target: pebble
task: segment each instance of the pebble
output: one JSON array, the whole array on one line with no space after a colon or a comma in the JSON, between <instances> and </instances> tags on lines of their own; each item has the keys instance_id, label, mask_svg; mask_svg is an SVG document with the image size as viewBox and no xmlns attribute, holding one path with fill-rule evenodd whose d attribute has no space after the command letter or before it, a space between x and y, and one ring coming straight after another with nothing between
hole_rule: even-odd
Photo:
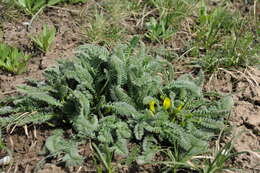
<instances>
[{"instance_id":1,"label":"pebble","mask_svg":"<svg viewBox=\"0 0 260 173\"><path fill-rule=\"evenodd\" d=\"M0 166L7 165L11 162L11 157L10 156L6 156L0 159Z\"/></svg>"}]
</instances>

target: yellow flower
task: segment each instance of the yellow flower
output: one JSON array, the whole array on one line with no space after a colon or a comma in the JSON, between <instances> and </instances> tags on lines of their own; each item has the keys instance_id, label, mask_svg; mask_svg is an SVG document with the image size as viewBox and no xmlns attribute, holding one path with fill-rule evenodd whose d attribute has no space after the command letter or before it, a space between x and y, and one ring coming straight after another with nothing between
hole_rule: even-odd
<instances>
[{"instance_id":1,"label":"yellow flower","mask_svg":"<svg viewBox=\"0 0 260 173\"><path fill-rule=\"evenodd\" d=\"M153 100L149 102L149 108L151 112L155 113L155 103L157 103Z\"/></svg>"},{"instance_id":2,"label":"yellow flower","mask_svg":"<svg viewBox=\"0 0 260 173\"><path fill-rule=\"evenodd\" d=\"M166 110L170 108L171 106L171 102L170 98L166 97L163 102L163 108Z\"/></svg>"},{"instance_id":3,"label":"yellow flower","mask_svg":"<svg viewBox=\"0 0 260 173\"><path fill-rule=\"evenodd\" d=\"M178 112L179 111L183 108L184 104L182 102L177 108Z\"/></svg>"}]
</instances>

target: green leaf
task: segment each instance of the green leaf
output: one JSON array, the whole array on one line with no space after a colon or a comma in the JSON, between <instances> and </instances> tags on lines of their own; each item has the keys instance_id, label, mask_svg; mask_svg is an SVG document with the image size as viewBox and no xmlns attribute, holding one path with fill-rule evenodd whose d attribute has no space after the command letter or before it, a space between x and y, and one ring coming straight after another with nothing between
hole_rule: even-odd
<instances>
[{"instance_id":1,"label":"green leaf","mask_svg":"<svg viewBox=\"0 0 260 173\"><path fill-rule=\"evenodd\" d=\"M135 117L136 116L140 115L139 111L138 113L137 111L133 106L128 104L124 102L115 102L112 104L107 106L110 107L111 107L113 111L115 111L118 115L129 116Z\"/></svg>"},{"instance_id":2,"label":"green leaf","mask_svg":"<svg viewBox=\"0 0 260 173\"><path fill-rule=\"evenodd\" d=\"M194 83L194 82L186 80L178 80L174 81L168 84L165 88L165 89L170 90L175 88L180 89L185 89L189 91L193 94L195 95L193 96L201 96L202 92L201 93L201 88Z\"/></svg>"},{"instance_id":3,"label":"green leaf","mask_svg":"<svg viewBox=\"0 0 260 173\"><path fill-rule=\"evenodd\" d=\"M98 119L96 115L90 115L93 117L87 116L79 115L81 116L76 116L72 121L73 125L77 132L79 136L86 137L91 137L93 136L93 132L98 128Z\"/></svg>"},{"instance_id":4,"label":"green leaf","mask_svg":"<svg viewBox=\"0 0 260 173\"><path fill-rule=\"evenodd\" d=\"M112 149L114 149L115 153L122 156L127 156L128 154L128 147L127 149L128 141L125 139L121 139L119 140L113 145Z\"/></svg>"},{"instance_id":5,"label":"green leaf","mask_svg":"<svg viewBox=\"0 0 260 173\"><path fill-rule=\"evenodd\" d=\"M14 109L10 106L2 106L4 107L0 107L0 115L5 115L5 114L13 112Z\"/></svg>"},{"instance_id":6,"label":"green leaf","mask_svg":"<svg viewBox=\"0 0 260 173\"><path fill-rule=\"evenodd\" d=\"M63 131L61 130L55 130L53 133L53 135L47 138L45 145L46 149L51 153L56 154L61 152L65 149L64 140L62 138Z\"/></svg>"},{"instance_id":7,"label":"green leaf","mask_svg":"<svg viewBox=\"0 0 260 173\"><path fill-rule=\"evenodd\" d=\"M51 96L50 95L50 94L41 90L38 90L37 88L26 86L18 86L17 89L18 91L23 93L27 95L29 97L35 100L44 102L50 105L57 106L57 107L61 107L62 105L58 100Z\"/></svg>"},{"instance_id":8,"label":"green leaf","mask_svg":"<svg viewBox=\"0 0 260 173\"><path fill-rule=\"evenodd\" d=\"M144 128L142 124L136 124L135 128L134 129L134 133L137 140L141 140L144 134Z\"/></svg>"},{"instance_id":9,"label":"green leaf","mask_svg":"<svg viewBox=\"0 0 260 173\"><path fill-rule=\"evenodd\" d=\"M71 145L71 148L68 149L70 150L66 153L62 159L63 163L64 161L66 165L66 167L70 167L80 165L83 163L84 159L80 154L79 156L78 150L76 145L72 146Z\"/></svg>"}]
</instances>

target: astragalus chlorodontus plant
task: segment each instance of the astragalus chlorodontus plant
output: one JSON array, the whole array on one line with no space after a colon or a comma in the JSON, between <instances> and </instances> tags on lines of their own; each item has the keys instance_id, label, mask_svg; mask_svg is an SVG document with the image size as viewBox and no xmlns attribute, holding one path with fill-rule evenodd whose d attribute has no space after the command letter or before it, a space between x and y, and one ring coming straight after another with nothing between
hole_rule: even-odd
<instances>
[{"instance_id":1,"label":"astragalus chlorodontus plant","mask_svg":"<svg viewBox=\"0 0 260 173\"><path fill-rule=\"evenodd\" d=\"M76 52L76 58L72 61L67 60L59 61L58 65L45 71L45 80L41 81L29 80L27 85L19 86L20 95L2 100L0 114L6 116L0 119L2 127L13 124L20 125L31 123L41 123L50 122L54 124L58 122L69 124L74 130L74 134L68 141L62 138L62 131L58 131L52 136L48 138L45 146L46 152L56 155L63 153L63 160L67 165L80 164L83 158L77 152L77 143L90 139L100 147L107 146L112 153L127 156L131 150L128 143L134 143L141 148L136 160L140 165L152 159L156 151L162 147L177 145L181 152L188 152L192 154L198 154L206 151L209 140L224 127L224 119L229 113L233 103L230 97L225 97L209 99L203 95L202 88L204 75L201 71L195 79L190 74L184 75L176 79L174 76L173 65L164 59L149 56L145 47L141 44L140 48L135 47L135 43L129 45L119 45L111 52L103 47L92 45L84 45L79 47ZM29 112L28 116L20 116L25 112Z\"/></svg>"}]
</instances>

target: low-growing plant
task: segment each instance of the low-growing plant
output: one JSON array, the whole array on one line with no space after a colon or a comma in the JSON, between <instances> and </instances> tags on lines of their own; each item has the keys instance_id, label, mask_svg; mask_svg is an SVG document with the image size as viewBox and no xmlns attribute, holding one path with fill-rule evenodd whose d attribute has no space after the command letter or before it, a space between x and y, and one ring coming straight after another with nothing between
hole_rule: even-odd
<instances>
[{"instance_id":1,"label":"low-growing plant","mask_svg":"<svg viewBox=\"0 0 260 173\"><path fill-rule=\"evenodd\" d=\"M224 7L222 6L216 8L211 11L208 10L207 6L204 1L201 1L200 12L198 19L199 24L196 31L196 40L192 44L193 48L192 55L198 58L195 63L200 65L205 71L209 72L213 72L218 70L218 68L228 68L240 66L245 67L245 66L259 64L258 57L259 53L259 44L255 35L250 31L244 31L248 24L247 19L242 17L239 13L234 12L232 13Z\"/></svg>"},{"instance_id":2,"label":"low-growing plant","mask_svg":"<svg viewBox=\"0 0 260 173\"><path fill-rule=\"evenodd\" d=\"M116 25L120 25L120 24L124 23L126 18L131 15L132 9L132 7L134 3L133 1L125 0L108 0L104 1L101 1L101 4L104 9L106 9L103 11L106 11L106 15L108 16L110 23L112 23Z\"/></svg>"},{"instance_id":3,"label":"low-growing plant","mask_svg":"<svg viewBox=\"0 0 260 173\"><path fill-rule=\"evenodd\" d=\"M154 10L155 8L157 12L156 14L157 18L153 17L151 17L149 21L146 23L148 32L147 30L146 37L148 38L152 41L158 41L156 42L166 41L170 39L173 34L177 32L180 26L182 20L186 18L190 13L196 2L193 0L163 0L165 1L157 0L151 0L147 1Z\"/></svg>"},{"instance_id":4,"label":"low-growing plant","mask_svg":"<svg viewBox=\"0 0 260 173\"><path fill-rule=\"evenodd\" d=\"M121 40L121 34L123 30L123 29L118 26L120 25L117 25L109 18L103 14L103 12L100 13L96 11L95 13L96 13L93 19L91 19L90 24L89 28L88 26L86 33L85 31L88 41L89 39L92 43L101 44L115 44L120 38Z\"/></svg>"},{"instance_id":5,"label":"low-growing plant","mask_svg":"<svg viewBox=\"0 0 260 173\"><path fill-rule=\"evenodd\" d=\"M201 1L201 4L199 18L199 22L200 28L198 28L198 40L204 41L203 42L204 48L207 49L211 48L214 45L219 43L221 36L231 31L233 27L234 28L237 21L234 18L236 14L231 14L228 10L223 7L218 7L213 10L213 11L209 12L207 7L204 1Z\"/></svg>"},{"instance_id":6,"label":"low-growing plant","mask_svg":"<svg viewBox=\"0 0 260 173\"><path fill-rule=\"evenodd\" d=\"M130 18L131 14L135 11L137 7L136 2L125 0L107 0L105 1L101 1L98 5L94 6L93 11L94 16L90 16L89 21L89 25L87 29L87 30L83 32L86 33L87 39L92 43L104 45L113 46L119 41L123 39L123 33L124 35L127 31L127 26L128 22L126 20Z\"/></svg>"},{"instance_id":7,"label":"low-growing plant","mask_svg":"<svg viewBox=\"0 0 260 173\"><path fill-rule=\"evenodd\" d=\"M17 88L23 94L0 102L2 106L0 110L1 115L7 115L0 118L1 126L12 125L21 125L27 123L41 123L50 121L70 123L75 132L76 139L80 141L87 138L98 144L105 145L116 155L129 156L128 144L132 142L141 147L137 159L137 163L142 164L152 159L159 148L176 145L183 152L189 152L191 155L206 152L209 140L225 126L223 119L228 115L233 104L231 97L227 96L219 98L204 97L202 90L203 76L201 71L196 78L188 74L175 79L172 64L163 59L150 57L143 46L139 49L133 49L135 40L129 45L119 45L110 53L106 48L92 45L81 46L76 53L76 59L72 61L64 60L59 62L59 66L48 69L44 74L46 79L42 81L30 80L28 84ZM20 112L32 112L25 116L21 116Z\"/></svg>"},{"instance_id":8,"label":"low-growing plant","mask_svg":"<svg viewBox=\"0 0 260 173\"><path fill-rule=\"evenodd\" d=\"M54 5L63 1L64 0L15 0L15 3L24 10L27 14L32 16L37 12L40 10L44 9L47 6Z\"/></svg>"},{"instance_id":9,"label":"low-growing plant","mask_svg":"<svg viewBox=\"0 0 260 173\"><path fill-rule=\"evenodd\" d=\"M200 167L200 172L205 173L214 173L221 172L229 170L233 170L232 169L230 166L226 165L226 162L229 161L236 156L241 154L245 154L247 152L235 152L234 149L233 145L233 140L230 140L219 150L214 153L213 158L214 159L209 158L205 160L207 161L205 162L203 167L201 169Z\"/></svg>"},{"instance_id":10,"label":"low-growing plant","mask_svg":"<svg viewBox=\"0 0 260 173\"><path fill-rule=\"evenodd\" d=\"M21 8L25 11L25 13L31 16L35 15L38 12L49 6L53 6L60 3L65 2L74 4L77 3L83 3L89 1L87 0L14 0L15 3Z\"/></svg>"},{"instance_id":11,"label":"low-growing plant","mask_svg":"<svg viewBox=\"0 0 260 173\"><path fill-rule=\"evenodd\" d=\"M20 74L26 71L27 69L28 62L30 58L30 56L24 53L16 48L3 43L0 43L0 68L1 68L9 72L16 74Z\"/></svg>"},{"instance_id":12,"label":"low-growing plant","mask_svg":"<svg viewBox=\"0 0 260 173\"><path fill-rule=\"evenodd\" d=\"M44 25L43 28L43 30L39 35L35 36L30 36L30 37L33 42L42 52L47 53L49 51L50 51L51 46L55 38L56 32L56 31L55 27L49 28L49 26L48 25Z\"/></svg>"},{"instance_id":13,"label":"low-growing plant","mask_svg":"<svg viewBox=\"0 0 260 173\"><path fill-rule=\"evenodd\" d=\"M196 60L195 63L200 65L204 70L211 73L212 72L218 71L219 68L225 68L240 67L244 67L252 65L256 65L260 64L258 58L260 52L258 48L260 45L254 41L255 39L252 33L248 32L246 32L242 34L244 35L237 35L236 37L230 36L228 36L226 40L222 43L221 47L207 50L206 51L204 55L199 58L201 59Z\"/></svg>"},{"instance_id":14,"label":"low-growing plant","mask_svg":"<svg viewBox=\"0 0 260 173\"><path fill-rule=\"evenodd\" d=\"M160 42L160 40L168 40L176 31L168 25L170 21L166 21L169 19L165 18L160 18L158 22L154 17L151 17L149 21L149 22L146 23L148 31L145 35L148 38L152 41L155 41Z\"/></svg>"},{"instance_id":15,"label":"low-growing plant","mask_svg":"<svg viewBox=\"0 0 260 173\"><path fill-rule=\"evenodd\" d=\"M161 150L159 152L167 156L165 161L157 162L155 163L166 165L163 169L164 172L171 172L176 173L182 170L187 170L188 172L191 171L201 173L215 173L222 172L230 170L235 170L235 169L227 165L227 161L231 161L231 159L238 155L246 153L247 152L235 152L233 149L233 145L234 139L232 139L229 141L222 147L218 150L215 151L213 150L206 154L208 155L190 155L189 152L185 153L180 153L178 149L177 148L171 149L169 148Z\"/></svg>"},{"instance_id":16,"label":"low-growing plant","mask_svg":"<svg viewBox=\"0 0 260 173\"><path fill-rule=\"evenodd\" d=\"M166 173L169 172L176 173L182 170L197 170L197 164L196 166L193 162L193 158L192 158L194 155L188 152L182 153L184 152L180 152L180 151L175 145L173 149L171 148L164 149L159 151L161 154L165 155L166 159L165 161L155 162L156 164L160 164L164 166L161 171Z\"/></svg>"}]
</instances>

